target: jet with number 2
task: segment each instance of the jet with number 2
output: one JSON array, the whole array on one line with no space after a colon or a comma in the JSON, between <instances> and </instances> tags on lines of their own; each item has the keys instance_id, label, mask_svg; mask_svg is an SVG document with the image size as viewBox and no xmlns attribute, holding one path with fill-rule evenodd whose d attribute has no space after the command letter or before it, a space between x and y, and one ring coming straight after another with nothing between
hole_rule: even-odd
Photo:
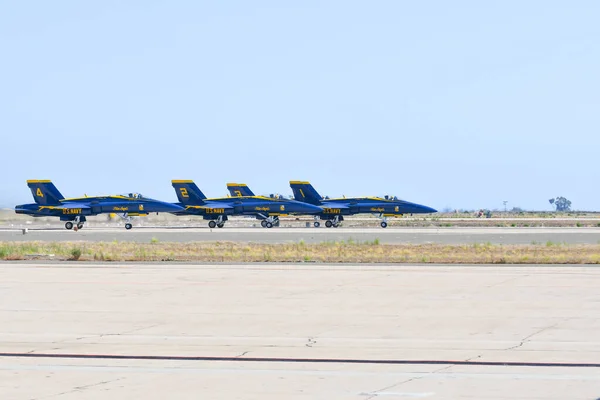
<instances>
[{"instance_id":1,"label":"jet with number 2","mask_svg":"<svg viewBox=\"0 0 600 400\"><path fill-rule=\"evenodd\" d=\"M164 212L173 213L184 210L181 206L144 197L138 194L84 197L65 199L53 183L49 180L28 180L27 182L36 203L15 206L16 214L26 214L35 217L59 217L61 221L66 221L65 229L82 229L87 217L105 213L115 213L125 220L125 229L132 229L131 217L145 215L156 212Z\"/></svg>"},{"instance_id":2,"label":"jet with number 2","mask_svg":"<svg viewBox=\"0 0 600 400\"><path fill-rule=\"evenodd\" d=\"M322 197L309 182L303 181L290 181L290 186L293 192L295 200L304 202L322 207L322 213L318 214L318 218L326 220L325 227L338 227L343 219L344 215L349 215L369 213L377 215L381 220L381 228L387 228L387 217L399 217L405 214L435 213L437 210L426 206L402 200L392 196L378 197L342 198L331 199ZM316 227L321 226L319 222L315 220L314 225Z\"/></svg>"},{"instance_id":3,"label":"jet with number 2","mask_svg":"<svg viewBox=\"0 0 600 400\"><path fill-rule=\"evenodd\" d=\"M192 180L173 180L172 183L179 201L178 205L186 208L183 212L176 213L176 215L195 215L202 216L204 220L209 220L209 228L223 228L229 216L238 215L247 215L254 216L261 220L261 227L270 228L279 224L279 216L293 214L309 214L313 215L322 212L321 208L311 204L280 198L273 198L253 195L221 198L207 198Z\"/></svg>"}]
</instances>

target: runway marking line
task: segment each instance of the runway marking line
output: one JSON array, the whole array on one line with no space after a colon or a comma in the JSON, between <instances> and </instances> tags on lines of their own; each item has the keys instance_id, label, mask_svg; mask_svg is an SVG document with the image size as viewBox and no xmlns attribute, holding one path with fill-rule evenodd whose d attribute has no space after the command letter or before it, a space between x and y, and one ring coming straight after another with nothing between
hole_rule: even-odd
<instances>
[{"instance_id":1,"label":"runway marking line","mask_svg":"<svg viewBox=\"0 0 600 400\"><path fill-rule=\"evenodd\" d=\"M234 362L312 363L329 364L372 364L395 365L438 365L461 366L498 366L521 367L551 367L574 368L600 368L600 363L541 362L492 361L434 360L413 360L391 359L351 359L329 358L294 358L272 357L243 357L191 356L129 355L107 354L29 353L12 353L2 352L0 357L5 358L11 357L20 358L51 358L94 359L133 360L178 361L211 361Z\"/></svg>"}]
</instances>

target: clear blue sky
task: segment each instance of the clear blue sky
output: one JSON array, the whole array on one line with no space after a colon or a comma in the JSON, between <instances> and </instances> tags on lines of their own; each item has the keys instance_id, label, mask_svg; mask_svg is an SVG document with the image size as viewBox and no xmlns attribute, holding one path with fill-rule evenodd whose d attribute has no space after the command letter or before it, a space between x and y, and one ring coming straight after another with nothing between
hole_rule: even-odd
<instances>
[{"instance_id":1,"label":"clear blue sky","mask_svg":"<svg viewBox=\"0 0 600 400\"><path fill-rule=\"evenodd\" d=\"M600 210L598 154L600 147L600 3L593 1L429 1L344 1L128 1L7 1L0 4L0 205L9 207L32 200L25 179L52 179L65 196L104 194L137 191L156 198L176 201L170 179L194 179L209 197L226 194L225 182L246 182L258 193L290 193L288 180L310 180L323 195L380 195L388 193L437 208L502 208L502 200L529 209L550 209L548 198L563 195L572 200L575 209Z\"/></svg>"}]
</instances>

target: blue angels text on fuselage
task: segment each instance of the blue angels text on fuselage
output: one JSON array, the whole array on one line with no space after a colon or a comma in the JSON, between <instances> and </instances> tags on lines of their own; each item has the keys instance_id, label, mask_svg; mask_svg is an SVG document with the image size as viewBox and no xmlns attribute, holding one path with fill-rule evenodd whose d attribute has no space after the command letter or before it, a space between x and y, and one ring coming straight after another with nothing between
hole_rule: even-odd
<instances>
[{"instance_id":1,"label":"blue angels text on fuselage","mask_svg":"<svg viewBox=\"0 0 600 400\"><path fill-rule=\"evenodd\" d=\"M345 198L330 199L322 197L309 182L303 181L290 181L290 186L293 192L295 200L304 202L322 207L322 213L318 214L318 218L326 220L326 227L337 227L342 220L344 215L351 215L367 213L375 214L382 220L380 225L384 228L387 227L387 217L408 214L433 213L438 212L433 208L387 196L383 198L375 197ZM319 223L315 221L315 226L318 227Z\"/></svg>"},{"instance_id":2,"label":"blue angels text on fuselage","mask_svg":"<svg viewBox=\"0 0 600 400\"><path fill-rule=\"evenodd\" d=\"M76 228L81 229L86 221L86 217L106 213L114 213L124 217L126 230L132 228L130 216L146 215L155 212L167 212L172 213L183 210L181 206L144 197L139 194L85 197L65 199L53 183L49 180L28 180L27 182L36 203L19 205L15 207L15 212L19 214L25 214L37 217L59 217L61 221L66 221L65 226L68 229Z\"/></svg>"},{"instance_id":3,"label":"blue angels text on fuselage","mask_svg":"<svg viewBox=\"0 0 600 400\"><path fill-rule=\"evenodd\" d=\"M291 214L317 214L321 212L321 208L311 204L280 198L274 198L250 195L244 195L235 193L233 197L215 198L207 198L192 180L173 180L172 185L179 201L178 205L186 209L175 214L179 215L198 215L209 221L209 227L213 228L217 227L222 228L230 215L249 215L260 219L263 227L271 228L279 223L279 216Z\"/></svg>"}]
</instances>

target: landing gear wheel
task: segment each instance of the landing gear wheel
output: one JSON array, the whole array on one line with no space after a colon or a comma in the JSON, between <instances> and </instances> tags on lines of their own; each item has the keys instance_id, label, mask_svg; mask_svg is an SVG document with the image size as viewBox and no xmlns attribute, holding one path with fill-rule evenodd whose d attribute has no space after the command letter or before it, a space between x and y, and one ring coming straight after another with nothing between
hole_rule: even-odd
<instances>
[{"instance_id":1,"label":"landing gear wheel","mask_svg":"<svg viewBox=\"0 0 600 400\"><path fill-rule=\"evenodd\" d=\"M268 228L272 228L273 226L274 225L270 222L266 222L265 227Z\"/></svg>"},{"instance_id":2,"label":"landing gear wheel","mask_svg":"<svg viewBox=\"0 0 600 400\"><path fill-rule=\"evenodd\" d=\"M65 228L69 230L71 230L73 227L73 223L71 222L66 222L65 224Z\"/></svg>"},{"instance_id":3,"label":"landing gear wheel","mask_svg":"<svg viewBox=\"0 0 600 400\"><path fill-rule=\"evenodd\" d=\"M209 228L214 229L217 225L215 221L210 221L208 224Z\"/></svg>"},{"instance_id":4,"label":"landing gear wheel","mask_svg":"<svg viewBox=\"0 0 600 400\"><path fill-rule=\"evenodd\" d=\"M263 228L266 227L267 222L266 220L262 220L261 223L261 225Z\"/></svg>"},{"instance_id":5,"label":"landing gear wheel","mask_svg":"<svg viewBox=\"0 0 600 400\"><path fill-rule=\"evenodd\" d=\"M126 229L128 230L132 229L132 224L130 223L126 223L125 226Z\"/></svg>"},{"instance_id":6,"label":"landing gear wheel","mask_svg":"<svg viewBox=\"0 0 600 400\"><path fill-rule=\"evenodd\" d=\"M319 228L320 226L320 224L317 220L315 223L314 221L314 226L315 228Z\"/></svg>"},{"instance_id":7,"label":"landing gear wheel","mask_svg":"<svg viewBox=\"0 0 600 400\"><path fill-rule=\"evenodd\" d=\"M84 224L82 223L78 223L77 226L78 229L82 229L84 226Z\"/></svg>"},{"instance_id":8,"label":"landing gear wheel","mask_svg":"<svg viewBox=\"0 0 600 400\"><path fill-rule=\"evenodd\" d=\"M333 223L329 220L327 220L325 224L325 225L327 228L331 228L333 225Z\"/></svg>"},{"instance_id":9,"label":"landing gear wheel","mask_svg":"<svg viewBox=\"0 0 600 400\"><path fill-rule=\"evenodd\" d=\"M217 224L218 229L219 228L223 228L224 226L224 225L222 222L221 224Z\"/></svg>"},{"instance_id":10,"label":"landing gear wheel","mask_svg":"<svg viewBox=\"0 0 600 400\"><path fill-rule=\"evenodd\" d=\"M385 228L389 225L384 221L382 221L380 225L381 225L382 228Z\"/></svg>"},{"instance_id":11,"label":"landing gear wheel","mask_svg":"<svg viewBox=\"0 0 600 400\"><path fill-rule=\"evenodd\" d=\"M341 225L338 223L337 223L333 224L334 229L335 228L337 228Z\"/></svg>"}]
</instances>

